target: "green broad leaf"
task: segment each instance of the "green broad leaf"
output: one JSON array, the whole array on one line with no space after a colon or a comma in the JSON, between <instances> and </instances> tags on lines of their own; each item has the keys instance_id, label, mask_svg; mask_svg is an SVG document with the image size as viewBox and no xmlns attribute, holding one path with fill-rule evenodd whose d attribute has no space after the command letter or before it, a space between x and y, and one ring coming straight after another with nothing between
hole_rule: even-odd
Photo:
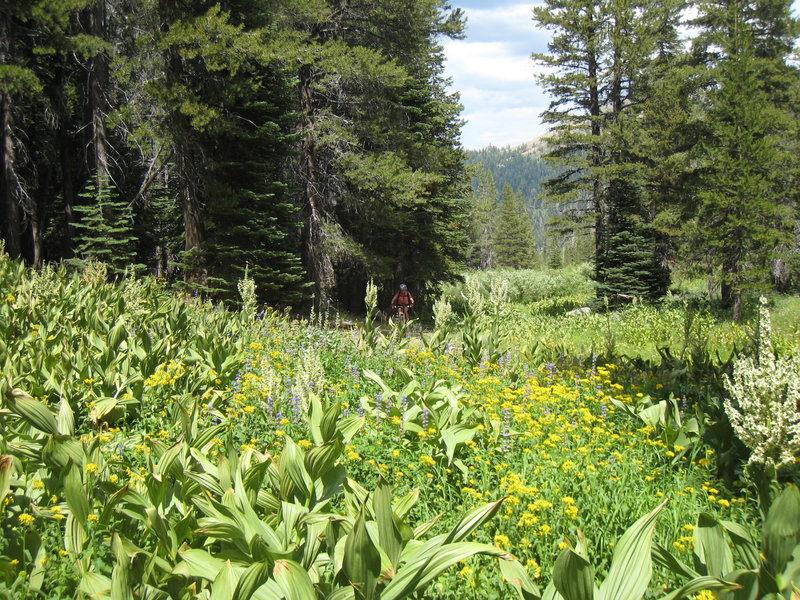
<instances>
[{"instance_id":1,"label":"green broad leaf","mask_svg":"<svg viewBox=\"0 0 800 600\"><path fill-rule=\"evenodd\" d=\"M5 499L10 489L11 479L13 472L13 457L9 455L0 455L0 500Z\"/></svg>"},{"instance_id":2,"label":"green broad leaf","mask_svg":"<svg viewBox=\"0 0 800 600\"><path fill-rule=\"evenodd\" d=\"M795 599L800 593L800 543L795 549L781 577L782 581L782 591L792 588L794 591Z\"/></svg>"},{"instance_id":3,"label":"green broad leaf","mask_svg":"<svg viewBox=\"0 0 800 600\"><path fill-rule=\"evenodd\" d=\"M667 549L655 542L654 542L651 549L654 562L658 565L667 569L673 573L688 579L693 579L701 576L698 572L674 557Z\"/></svg>"},{"instance_id":4,"label":"green broad leaf","mask_svg":"<svg viewBox=\"0 0 800 600\"><path fill-rule=\"evenodd\" d=\"M185 467L179 459L185 447L184 441L179 441L168 448L162 455L159 460L155 473L177 476L185 471Z\"/></svg>"},{"instance_id":5,"label":"green broad leaf","mask_svg":"<svg viewBox=\"0 0 800 600\"><path fill-rule=\"evenodd\" d=\"M202 449L205 446L213 439L224 432L226 425L222 424L206 428L200 431L191 439L189 439L190 445L194 448Z\"/></svg>"},{"instance_id":6,"label":"green broad leaf","mask_svg":"<svg viewBox=\"0 0 800 600\"><path fill-rule=\"evenodd\" d=\"M74 414L67 400L62 397L59 403L59 411L56 418L58 431L61 434L70 436L74 435L75 431Z\"/></svg>"},{"instance_id":7,"label":"green broad leaf","mask_svg":"<svg viewBox=\"0 0 800 600\"><path fill-rule=\"evenodd\" d=\"M308 514L308 509L300 504L294 503L282 502L281 509L281 522L280 526L283 530L286 539L291 539L293 533L299 522L304 516Z\"/></svg>"},{"instance_id":8,"label":"green broad leaf","mask_svg":"<svg viewBox=\"0 0 800 600\"><path fill-rule=\"evenodd\" d=\"M420 493L419 488L416 488L404 496L394 501L393 506L393 510L399 519L404 519L410 510L415 506L418 501Z\"/></svg>"},{"instance_id":9,"label":"green broad leaf","mask_svg":"<svg viewBox=\"0 0 800 600\"><path fill-rule=\"evenodd\" d=\"M461 424L457 424L453 426L446 428L441 431L441 439L445 446L448 462L448 466L452 465L455 452L458 445L471 441L474 437L477 431L476 427L468 427Z\"/></svg>"},{"instance_id":10,"label":"green broad leaf","mask_svg":"<svg viewBox=\"0 0 800 600\"><path fill-rule=\"evenodd\" d=\"M109 347L116 350L120 345L129 335L124 324L124 320L122 320L112 328L107 337Z\"/></svg>"},{"instance_id":11,"label":"green broad leaf","mask_svg":"<svg viewBox=\"0 0 800 600\"><path fill-rule=\"evenodd\" d=\"M81 524L87 521L90 510L90 506L88 494L84 488L80 467L71 461L69 461L65 470L64 479L64 494L66 501L71 513Z\"/></svg>"},{"instance_id":12,"label":"green broad leaf","mask_svg":"<svg viewBox=\"0 0 800 600\"><path fill-rule=\"evenodd\" d=\"M88 572L88 559L79 557L85 549L86 534L83 525L71 514L67 516L65 525L64 540L65 549L69 555L78 571L85 576Z\"/></svg>"},{"instance_id":13,"label":"green broad leaf","mask_svg":"<svg viewBox=\"0 0 800 600\"><path fill-rule=\"evenodd\" d=\"M762 548L767 560L774 572L779 573L784 570L795 548L800 542L800 492L796 486L788 485L780 494L771 505L764 524Z\"/></svg>"},{"instance_id":14,"label":"green broad leaf","mask_svg":"<svg viewBox=\"0 0 800 600\"><path fill-rule=\"evenodd\" d=\"M652 560L651 555L652 537L657 517L666 504L666 498L657 508L641 518L624 533L615 547L611 565L607 576L599 588L599 600L640 600L647 590L652 574Z\"/></svg>"},{"instance_id":15,"label":"green broad leaf","mask_svg":"<svg viewBox=\"0 0 800 600\"><path fill-rule=\"evenodd\" d=\"M373 496L373 509L377 526L379 543L380 546L386 554L393 569L396 570L399 565L399 561L402 550L403 540L401 533L395 523L392 507L392 487L381 477L378 482L376 490Z\"/></svg>"},{"instance_id":16,"label":"green broad leaf","mask_svg":"<svg viewBox=\"0 0 800 600\"><path fill-rule=\"evenodd\" d=\"M526 569L516 559L500 560L498 561L501 573L506 582L515 588L519 596L520 600L541 600L541 594L538 588L531 580Z\"/></svg>"},{"instance_id":17,"label":"green broad leaf","mask_svg":"<svg viewBox=\"0 0 800 600\"><path fill-rule=\"evenodd\" d=\"M306 521L305 526L305 537L303 547L303 567L307 569L311 569L317 560L328 525L328 517L323 520L315 521Z\"/></svg>"},{"instance_id":18,"label":"green broad leaf","mask_svg":"<svg viewBox=\"0 0 800 600\"><path fill-rule=\"evenodd\" d=\"M320 446L316 446L312 448L305 454L304 465L308 473L313 481L319 479L334 466L336 462L341 455L343 447L341 442L337 440L332 440Z\"/></svg>"},{"instance_id":19,"label":"green broad leaf","mask_svg":"<svg viewBox=\"0 0 800 600\"><path fill-rule=\"evenodd\" d=\"M712 577L721 577L734 569L733 556L720 523L712 516L707 513L701 513L698 517L697 525L694 530L693 535L695 544L694 553L696 565L695 566L698 571L702 570L701 564L705 567L705 575Z\"/></svg>"},{"instance_id":20,"label":"green broad leaf","mask_svg":"<svg viewBox=\"0 0 800 600\"><path fill-rule=\"evenodd\" d=\"M199 484L202 489L215 495L221 497L226 492L219 484L217 480L211 475L207 473L196 473L188 470L184 472L185 476Z\"/></svg>"},{"instance_id":21,"label":"green broad leaf","mask_svg":"<svg viewBox=\"0 0 800 600\"><path fill-rule=\"evenodd\" d=\"M493 517L499 510L505 499L504 498L495 502L475 508L469 512L453 527L444 540L444 544L448 544L452 542L459 542L464 539L471 533Z\"/></svg>"},{"instance_id":22,"label":"green broad leaf","mask_svg":"<svg viewBox=\"0 0 800 600\"><path fill-rule=\"evenodd\" d=\"M556 588L565 600L594 600L594 569L588 560L570 548L565 548L559 555L553 567L553 581Z\"/></svg>"},{"instance_id":23,"label":"green broad leaf","mask_svg":"<svg viewBox=\"0 0 800 600\"><path fill-rule=\"evenodd\" d=\"M324 412L320 425L320 432L323 442L327 442L331 441L335 438L338 428L338 423L341 412L341 404L338 402L333 402Z\"/></svg>"},{"instance_id":24,"label":"green broad leaf","mask_svg":"<svg viewBox=\"0 0 800 600\"><path fill-rule=\"evenodd\" d=\"M636 412L633 407L629 404L616 399L611 399L612 404L618 409L620 409L634 419L638 417Z\"/></svg>"},{"instance_id":25,"label":"green broad leaf","mask_svg":"<svg viewBox=\"0 0 800 600\"><path fill-rule=\"evenodd\" d=\"M311 393L309 395L310 409L308 420L309 430L313 441L315 445L323 445L327 440L322 433L321 425L323 414L322 402L317 394Z\"/></svg>"},{"instance_id":26,"label":"green broad leaf","mask_svg":"<svg viewBox=\"0 0 800 600\"><path fill-rule=\"evenodd\" d=\"M417 540L420 539L426 535L441 518L442 514L440 513L430 520L418 526L413 529L413 534L412 538Z\"/></svg>"},{"instance_id":27,"label":"green broad leaf","mask_svg":"<svg viewBox=\"0 0 800 600\"><path fill-rule=\"evenodd\" d=\"M211 517L205 517L198 520L198 527L196 533L224 540L246 542L246 538L243 531L237 526L231 522L227 522Z\"/></svg>"},{"instance_id":28,"label":"green broad leaf","mask_svg":"<svg viewBox=\"0 0 800 600\"><path fill-rule=\"evenodd\" d=\"M241 471L237 469L235 476L236 482L236 495L238 499L241 512L239 520L246 528L246 537L251 539L251 543L257 538L263 542L264 549L272 559L277 555L282 557L286 552L285 544L271 527L267 523L260 519L251 504L244 487L241 476ZM287 535L283 539L291 539L291 535Z\"/></svg>"},{"instance_id":29,"label":"green broad leaf","mask_svg":"<svg viewBox=\"0 0 800 600\"><path fill-rule=\"evenodd\" d=\"M380 554L369 535L366 524L363 506L352 529L346 537L342 569L347 580L357 591L358 596L371 600L374 596L381 570L381 563Z\"/></svg>"},{"instance_id":30,"label":"green broad leaf","mask_svg":"<svg viewBox=\"0 0 800 600\"><path fill-rule=\"evenodd\" d=\"M222 568L217 574L211 586L211 591L210 600L232 600L241 575L245 569L235 566L229 561L225 561Z\"/></svg>"},{"instance_id":31,"label":"green broad leaf","mask_svg":"<svg viewBox=\"0 0 800 600\"><path fill-rule=\"evenodd\" d=\"M552 581L551 581L545 589L542 596L542 600L563 600L562 596L560 595Z\"/></svg>"},{"instance_id":32,"label":"green broad leaf","mask_svg":"<svg viewBox=\"0 0 800 600\"><path fill-rule=\"evenodd\" d=\"M98 423L115 410L120 405L120 401L116 398L110 397L106 397L96 401L90 413L90 417L93 423Z\"/></svg>"},{"instance_id":33,"label":"green broad leaf","mask_svg":"<svg viewBox=\"0 0 800 600\"><path fill-rule=\"evenodd\" d=\"M251 600L286 600L280 587L274 579L270 579L255 591L251 597Z\"/></svg>"},{"instance_id":34,"label":"green broad leaf","mask_svg":"<svg viewBox=\"0 0 800 600\"><path fill-rule=\"evenodd\" d=\"M394 577L383 590L380 596L380 600L399 600L422 590L433 580L451 566L474 555L480 554L502 558L508 557L507 553L492 545L470 542L458 542L431 549L420 553L407 563L401 566Z\"/></svg>"},{"instance_id":35,"label":"green broad leaf","mask_svg":"<svg viewBox=\"0 0 800 600\"><path fill-rule=\"evenodd\" d=\"M344 483L346 498L348 504L352 510L347 514L355 514L359 512L361 507L367 504L369 496L369 492L355 480L347 478Z\"/></svg>"},{"instance_id":36,"label":"green broad leaf","mask_svg":"<svg viewBox=\"0 0 800 600\"><path fill-rule=\"evenodd\" d=\"M389 394L393 395L394 391L383 381L381 377L374 372L368 369L364 369L363 373L363 377L372 381L378 385L381 388L382 394L386 395Z\"/></svg>"},{"instance_id":37,"label":"green broad leaf","mask_svg":"<svg viewBox=\"0 0 800 600\"><path fill-rule=\"evenodd\" d=\"M33 563L33 567L28 576L28 589L35 592L41 592L41 588L44 582L46 571L45 565L47 561L45 556L47 555L45 545L40 544Z\"/></svg>"},{"instance_id":38,"label":"green broad leaf","mask_svg":"<svg viewBox=\"0 0 800 600\"><path fill-rule=\"evenodd\" d=\"M262 462L258 462L248 467L242 476L242 480L243 486L249 495L251 493L257 496L258 492L261 490L263 481L267 471L273 459L269 458Z\"/></svg>"},{"instance_id":39,"label":"green broad leaf","mask_svg":"<svg viewBox=\"0 0 800 600\"><path fill-rule=\"evenodd\" d=\"M682 598L689 598L701 591L706 590L726 592L734 590L740 587L739 584L708 576L701 576L691 580L679 588L660 598L659 600L679 600Z\"/></svg>"},{"instance_id":40,"label":"green broad leaf","mask_svg":"<svg viewBox=\"0 0 800 600\"><path fill-rule=\"evenodd\" d=\"M177 551L178 543L177 537L174 530L166 519L156 507L149 507L145 511L150 528L154 531L165 548L172 554Z\"/></svg>"},{"instance_id":41,"label":"green broad leaf","mask_svg":"<svg viewBox=\"0 0 800 600\"><path fill-rule=\"evenodd\" d=\"M111 579L101 574L94 572L84 573L79 584L78 589L90 598L102 598L110 596L112 583Z\"/></svg>"},{"instance_id":42,"label":"green broad leaf","mask_svg":"<svg viewBox=\"0 0 800 600\"><path fill-rule=\"evenodd\" d=\"M214 581L219 573L225 565L225 561L211 556L207 551L200 549L191 549L178 552L181 561L176 564L172 571L173 574L189 577L196 577L205 579L209 581Z\"/></svg>"},{"instance_id":43,"label":"green broad leaf","mask_svg":"<svg viewBox=\"0 0 800 600\"><path fill-rule=\"evenodd\" d=\"M191 456L198 464L201 468L203 472L211 475L217 479L217 468L215 464L211 462L205 454L203 450L190 446L189 451Z\"/></svg>"},{"instance_id":44,"label":"green broad leaf","mask_svg":"<svg viewBox=\"0 0 800 600\"><path fill-rule=\"evenodd\" d=\"M646 408L639 411L638 416L645 424L658 430L659 424L664 423L667 407L666 402L661 402Z\"/></svg>"},{"instance_id":45,"label":"green broad leaf","mask_svg":"<svg viewBox=\"0 0 800 600\"><path fill-rule=\"evenodd\" d=\"M233 594L232 600L250 600L253 596L255 592L269 580L272 573L273 563L266 561L263 561L250 564L241 575L236 588Z\"/></svg>"},{"instance_id":46,"label":"green broad leaf","mask_svg":"<svg viewBox=\"0 0 800 600\"><path fill-rule=\"evenodd\" d=\"M737 523L722 520L720 523L728 534L739 557L742 563L746 568L756 570L760 567L761 561L759 550L749 533L745 528Z\"/></svg>"},{"instance_id":47,"label":"green broad leaf","mask_svg":"<svg viewBox=\"0 0 800 600\"><path fill-rule=\"evenodd\" d=\"M112 600L134 600L134 595L130 586L129 573L129 569L127 557L119 557L112 570L111 585L111 596Z\"/></svg>"},{"instance_id":48,"label":"green broad leaf","mask_svg":"<svg viewBox=\"0 0 800 600\"><path fill-rule=\"evenodd\" d=\"M11 392L13 410L16 413L35 428L45 433L55 435L59 434L59 431L56 419L49 409L42 402L35 400L29 395L22 390L15 388Z\"/></svg>"},{"instance_id":49,"label":"green broad leaf","mask_svg":"<svg viewBox=\"0 0 800 600\"><path fill-rule=\"evenodd\" d=\"M103 524L107 524L109 519L113 513L114 508L129 494L131 485L127 484L118 490L108 499L106 501L101 512L99 522Z\"/></svg>"},{"instance_id":50,"label":"green broad leaf","mask_svg":"<svg viewBox=\"0 0 800 600\"><path fill-rule=\"evenodd\" d=\"M338 422L337 427L342 436L342 443L347 444L353 439L358 432L364 425L366 421L365 417L350 416L342 419Z\"/></svg>"},{"instance_id":51,"label":"green broad leaf","mask_svg":"<svg viewBox=\"0 0 800 600\"><path fill-rule=\"evenodd\" d=\"M316 600L316 593L312 582L307 572L296 562L291 560L281 559L276 561L273 571L273 577L282 591L285 600Z\"/></svg>"},{"instance_id":52,"label":"green broad leaf","mask_svg":"<svg viewBox=\"0 0 800 600\"><path fill-rule=\"evenodd\" d=\"M77 440L71 437L57 435L59 436L52 436L47 442L42 450L42 455L48 462L52 462L60 467L65 467L70 460L77 465L83 466L85 462L85 457L83 447Z\"/></svg>"},{"instance_id":53,"label":"green broad leaf","mask_svg":"<svg viewBox=\"0 0 800 600\"><path fill-rule=\"evenodd\" d=\"M326 596L324 600L355 600L355 590L350 586L343 587L339 587Z\"/></svg>"},{"instance_id":54,"label":"green broad leaf","mask_svg":"<svg viewBox=\"0 0 800 600\"><path fill-rule=\"evenodd\" d=\"M304 498L312 488L313 483L305 469L304 462L304 454L291 438L287 436L284 448L278 461L282 472L290 478L295 488L303 492Z\"/></svg>"}]
</instances>

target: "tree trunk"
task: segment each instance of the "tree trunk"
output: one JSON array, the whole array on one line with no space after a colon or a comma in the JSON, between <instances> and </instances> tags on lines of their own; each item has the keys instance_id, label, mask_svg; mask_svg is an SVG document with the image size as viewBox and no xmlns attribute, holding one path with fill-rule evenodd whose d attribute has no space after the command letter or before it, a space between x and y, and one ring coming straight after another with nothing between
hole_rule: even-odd
<instances>
[{"instance_id":1,"label":"tree trunk","mask_svg":"<svg viewBox=\"0 0 800 600\"><path fill-rule=\"evenodd\" d=\"M774 288L776 292L782 294L788 291L791 280L791 273L785 260L781 258L778 258L773 261L771 272Z\"/></svg>"},{"instance_id":2,"label":"tree trunk","mask_svg":"<svg viewBox=\"0 0 800 600\"><path fill-rule=\"evenodd\" d=\"M90 59L89 68L89 93L91 117L92 146L94 155L94 164L97 181L98 192L110 182L109 164L107 144L107 132L104 119L106 107L104 92L107 86L108 76L107 56L101 52ZM92 35L100 39L106 39L105 25L106 19L106 9L104 1L99 1L89 10L90 30Z\"/></svg>"},{"instance_id":3,"label":"tree trunk","mask_svg":"<svg viewBox=\"0 0 800 600\"><path fill-rule=\"evenodd\" d=\"M176 152L176 159L178 170L178 184L180 188L178 193L181 201L184 231L184 250L190 254L189 263L185 269L184 278L186 282L203 285L207 283L207 269L203 266L202 257L198 255L202 247L204 236L201 205L196 181L198 176L191 167L192 162L188 154L190 150L185 147Z\"/></svg>"},{"instance_id":4,"label":"tree trunk","mask_svg":"<svg viewBox=\"0 0 800 600\"><path fill-rule=\"evenodd\" d=\"M20 184L16 170L16 159L13 132L12 99L8 93L0 91L0 165L2 169L0 173L0 231L5 241L5 249L11 257L19 257L21 253L21 213L19 200ZM0 64L9 64L11 47L9 15L7 10L3 10L0 14Z\"/></svg>"},{"instance_id":5,"label":"tree trunk","mask_svg":"<svg viewBox=\"0 0 800 600\"><path fill-rule=\"evenodd\" d=\"M595 36L597 35L597 27L594 22L594 15L590 12L589 17L590 25L587 38L588 44L588 57L589 93L590 100L589 111L591 122L591 135L594 139L590 151L591 166L594 170L592 188L592 204L594 212L595 230L595 278L599 281L606 251L605 228L605 205L601 180L596 171L602 164L602 152L600 138L601 132L601 106L598 79L599 66Z\"/></svg>"},{"instance_id":6,"label":"tree trunk","mask_svg":"<svg viewBox=\"0 0 800 600\"><path fill-rule=\"evenodd\" d=\"M305 251L307 268L313 282L317 302L324 303L330 299L336 283L335 274L332 261L326 245L326 216L324 210L325 199L317 162L314 125L315 105L314 107L313 74L311 65L304 65L300 70L299 94L302 113L300 119L300 128L302 136L301 161L302 192L306 214Z\"/></svg>"},{"instance_id":7,"label":"tree trunk","mask_svg":"<svg viewBox=\"0 0 800 600\"><path fill-rule=\"evenodd\" d=\"M21 255L21 213L19 201L20 182L17 177L15 159L15 151L11 110L11 100L9 95L2 93L0 97L0 132L2 147L2 184L0 188L2 213L3 235L5 242L5 250L10 256L16 258Z\"/></svg>"}]
</instances>

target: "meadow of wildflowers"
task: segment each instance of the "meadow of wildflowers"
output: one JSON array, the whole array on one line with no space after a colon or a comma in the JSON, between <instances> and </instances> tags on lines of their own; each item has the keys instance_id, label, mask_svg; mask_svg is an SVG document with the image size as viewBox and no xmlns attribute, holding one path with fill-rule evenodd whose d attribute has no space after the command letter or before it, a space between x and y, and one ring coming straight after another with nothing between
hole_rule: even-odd
<instances>
[{"instance_id":1,"label":"meadow of wildflowers","mask_svg":"<svg viewBox=\"0 0 800 600\"><path fill-rule=\"evenodd\" d=\"M698 383L698 395L630 362L536 353L524 345L524 323L513 323L506 333L493 326L514 312L498 294L469 325L486 331L468 342L452 318L442 344L404 332L346 331L330 326L332 315L318 315L312 322L254 307L251 298L245 311L233 311L193 298L173 296L157 283L113 285L55 271L34 276L8 258L0 258L0 339L3 403L0 413L0 529L0 593L10 597L207 598L531 598L535 587L546 589L565 547L588 555L598 573L607 573L624 532L638 519L666 501L654 525L653 540L681 564L694 562L699 514L715 522L740 523L739 535L760 536L759 509L744 481L719 479L718 449L702 437L715 425L702 417L709 390ZM656 568L647 594L661 596L685 582L674 570ZM639 339L668 335L669 316L650 325L641 318ZM467 344L496 350L496 360L477 360L467 354ZM487 338L503 335L502 345Z\"/></svg>"}]
</instances>

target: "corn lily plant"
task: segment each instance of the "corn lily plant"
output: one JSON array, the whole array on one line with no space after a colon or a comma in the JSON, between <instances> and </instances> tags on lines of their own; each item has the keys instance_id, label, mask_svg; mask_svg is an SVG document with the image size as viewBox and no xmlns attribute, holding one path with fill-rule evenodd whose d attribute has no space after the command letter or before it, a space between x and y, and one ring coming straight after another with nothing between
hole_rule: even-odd
<instances>
[{"instance_id":1,"label":"corn lily plant","mask_svg":"<svg viewBox=\"0 0 800 600\"><path fill-rule=\"evenodd\" d=\"M0 463L0 492L13 492L15 501L0 514L1 519L27 514L45 517L27 483L33 474L64 498L63 547L80 577L79 592L90 598L133 599L323 600L366 599L395 600L416 595L449 567L478 553L504 562L503 571L524 579L524 570L511 556L494 546L467 541L469 536L498 512L503 500L479 507L464 515L449 532L428 536L436 520L414 527L406 520L419 495L418 490L396 500L391 487L381 479L372 492L350 479L338 461L345 443L355 435L363 422L357 418L341 418L338 403L324 408L318 399L313 399L310 424L314 445L305 450L288 438L279 457L230 447L214 462L208 454L225 426L198 427L196 410L184 411L182 438L170 446L150 439L149 464L144 474L121 486L100 476L105 467L97 436L74 437L74 418L65 400L57 413L18 389L8 393L3 403L4 445ZM109 538L114 562L110 573L100 571L94 558L103 550ZM37 561L26 579L30 590L41 584L41 567ZM333 511L332 501L344 498L344 511Z\"/></svg>"}]
</instances>

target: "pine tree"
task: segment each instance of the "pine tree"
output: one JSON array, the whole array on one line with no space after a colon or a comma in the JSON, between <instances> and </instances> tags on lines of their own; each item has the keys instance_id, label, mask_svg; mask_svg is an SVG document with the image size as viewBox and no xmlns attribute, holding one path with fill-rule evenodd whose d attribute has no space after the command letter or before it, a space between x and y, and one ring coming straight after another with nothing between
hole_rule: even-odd
<instances>
[{"instance_id":1,"label":"pine tree","mask_svg":"<svg viewBox=\"0 0 800 600\"><path fill-rule=\"evenodd\" d=\"M638 185L622 179L614 179L609 185L607 202L610 207L606 231L608 236L606 243L608 250L603 256L597 258L596 271L599 275L596 293L599 298L605 298L613 305L632 297L651 300L663 296L668 286L669 274L660 259L654 242L656 234L642 218L642 188Z\"/></svg>"},{"instance_id":2,"label":"pine tree","mask_svg":"<svg viewBox=\"0 0 800 600\"><path fill-rule=\"evenodd\" d=\"M508 267L518 269L532 266L534 243L531 220L525 209L522 197L507 184L503 188L497 221L497 226L494 237L495 263L497 267Z\"/></svg>"},{"instance_id":3,"label":"pine tree","mask_svg":"<svg viewBox=\"0 0 800 600\"><path fill-rule=\"evenodd\" d=\"M553 136L549 158L562 169L561 174L546 183L546 197L552 201L571 203L577 208L572 212L585 220L576 227L591 227L594 236L596 279L602 283L601 267L613 237L607 232L609 213L613 208L607 204L609 183L618 178L643 183L642 155L634 150L641 145L638 139L649 137L643 129L642 108L653 94L664 64L678 46L677 28L684 1L676 0L654 3L641 3L624 0L605 0L598 2L563 0L549 0L534 9L534 18L542 26L555 31L547 53L533 55L536 61L550 69L539 78L552 97L549 108L543 114L543 119L552 125ZM588 211L580 204L588 200Z\"/></svg>"},{"instance_id":4,"label":"pine tree","mask_svg":"<svg viewBox=\"0 0 800 600\"><path fill-rule=\"evenodd\" d=\"M107 264L111 272L118 275L124 273L128 267L135 266L136 250L136 238L134 234L133 217L130 205L118 197L115 187L104 176L98 176L99 185L92 182L88 183L86 189L79 195L86 203L75 207L76 212L83 215L82 220L74 225L82 232L78 236L76 249L79 256L85 260L93 260Z\"/></svg>"},{"instance_id":5,"label":"pine tree","mask_svg":"<svg viewBox=\"0 0 800 600\"><path fill-rule=\"evenodd\" d=\"M796 220L796 195L788 189L786 176L796 170L797 159L790 153L789 134L792 124L782 107L780 85L776 85L775 73L786 74L785 59L789 46L784 43L776 54L759 56L765 47L774 47L775 41L764 39L760 32L771 29L758 18L763 14L758 8L737 0L723 0L714 4L706 3L700 19L708 28L699 41L715 52L712 73L716 86L709 95L710 107L707 114L707 135L694 157L703 166L702 177L698 187L696 211L686 230L698 254L721 285L723 300L732 310L734 319L741 319L743 293L769 280L769 268L776 249L793 241L793 230ZM777 12L788 20L788 2L781 2L785 10ZM797 28L791 21L784 29Z\"/></svg>"},{"instance_id":6,"label":"pine tree","mask_svg":"<svg viewBox=\"0 0 800 600\"><path fill-rule=\"evenodd\" d=\"M471 262L474 267L481 269L491 269L494 262L494 253L493 242L496 226L496 215L498 204L498 195L492 171L485 168L479 168L477 175L477 186L471 194L471 239L472 243Z\"/></svg>"},{"instance_id":7,"label":"pine tree","mask_svg":"<svg viewBox=\"0 0 800 600\"><path fill-rule=\"evenodd\" d=\"M414 285L415 294L421 301L424 283L452 277L467 253L468 243L464 156L458 145L459 120L457 99L446 91L439 35L458 35L463 25L459 11L451 11L442 0L414 0L343 3L326 0L315 1L281 0L281 22L302 40L292 63L300 65L297 72L299 107L297 188L303 209L304 264L313 282L317 302L325 302L337 295L349 308L361 308L365 282L372 278L388 287L401 280Z\"/></svg>"}]
</instances>

